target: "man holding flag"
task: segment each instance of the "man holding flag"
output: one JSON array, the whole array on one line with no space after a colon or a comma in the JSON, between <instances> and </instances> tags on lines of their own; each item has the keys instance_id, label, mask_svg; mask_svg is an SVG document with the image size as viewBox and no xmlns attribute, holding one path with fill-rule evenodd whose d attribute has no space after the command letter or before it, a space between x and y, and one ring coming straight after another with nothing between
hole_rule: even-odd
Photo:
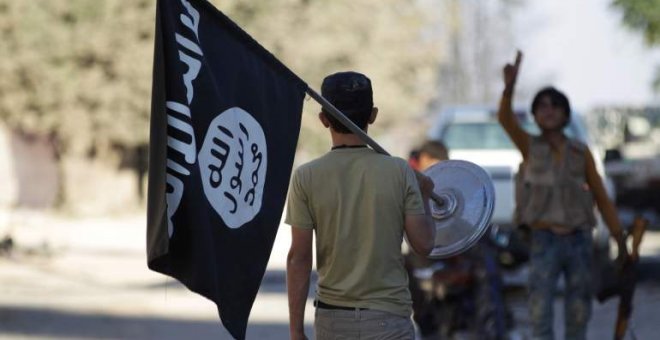
<instances>
[{"instance_id":1,"label":"man holding flag","mask_svg":"<svg viewBox=\"0 0 660 340\"><path fill-rule=\"evenodd\" d=\"M315 339L355 338L366 339L414 339L414 329L411 319L412 305L407 276L401 251L401 244L404 232L412 248L421 255L427 256L434 247L434 224L430 215L429 198L433 189L433 182L423 174L417 177L405 160L381 154L367 147L362 139L342 124L324 108L319 115L320 121L329 131L334 145L328 153L296 170L290 184L286 223L292 225L292 243L287 260L287 287L289 299L290 331L291 339L304 339L304 310L308 292L312 258L312 242L314 232L316 236L318 283L316 300ZM375 121L378 111L374 106L371 82L366 76L353 72L342 72L325 77L322 87L322 95L356 125L366 132L368 125Z\"/></svg>"},{"instance_id":2,"label":"man holding flag","mask_svg":"<svg viewBox=\"0 0 660 340\"><path fill-rule=\"evenodd\" d=\"M148 265L150 269L174 277L191 290L215 302L222 322L233 337L244 340L249 315L268 261L283 209L299 131L303 99L306 92L325 107L320 119L330 129L336 150L317 171L338 170L320 178L329 182L323 187L299 187L303 169L294 179L289 221L296 226L289 261L288 279L293 337L302 336L302 315L309 281L312 228L316 231L320 249L318 266L321 277L318 306L331 312L323 315L332 316L337 303L341 314L345 307L361 313L356 322L376 337L413 338L410 316L410 299L400 246L404 229L413 248L422 254L428 254L433 246L433 224L428 213L428 198L433 186L428 178L421 176L422 195L412 171L403 160L379 154L364 147L360 139L367 139L375 150L384 153L374 142L248 35L205 0L158 0L153 78L147 234ZM365 76L350 73L328 77L322 91L363 129L375 120L377 111L373 106L370 82ZM318 317L318 339L332 333L328 318ZM351 134L324 111L329 107L338 121L350 126ZM311 205L305 205L307 197L322 197ZM340 237L328 239L333 227ZM314 178L321 173L307 167ZM359 261L347 263L347 254Z\"/></svg>"}]
</instances>

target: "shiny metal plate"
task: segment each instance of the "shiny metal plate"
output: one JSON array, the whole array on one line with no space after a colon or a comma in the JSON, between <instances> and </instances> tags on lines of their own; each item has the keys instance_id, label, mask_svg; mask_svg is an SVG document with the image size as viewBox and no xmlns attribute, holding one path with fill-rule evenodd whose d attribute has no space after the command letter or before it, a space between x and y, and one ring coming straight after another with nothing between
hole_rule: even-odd
<instances>
[{"instance_id":1,"label":"shiny metal plate","mask_svg":"<svg viewBox=\"0 0 660 340\"><path fill-rule=\"evenodd\" d=\"M449 160L438 163L427 169L424 173L431 178L435 186L434 193L441 198L441 205L431 199L430 205L436 229L435 245L429 257L435 259L446 258L462 253L475 245L488 230L493 212L495 201L494 187L488 173L476 164L467 161L457 160Z\"/></svg>"}]
</instances>

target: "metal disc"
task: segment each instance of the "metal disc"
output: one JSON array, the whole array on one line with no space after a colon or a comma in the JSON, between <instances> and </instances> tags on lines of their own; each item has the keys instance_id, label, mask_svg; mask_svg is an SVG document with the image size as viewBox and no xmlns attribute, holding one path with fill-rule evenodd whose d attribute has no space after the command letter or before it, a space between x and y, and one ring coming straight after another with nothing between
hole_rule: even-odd
<instances>
[{"instance_id":1,"label":"metal disc","mask_svg":"<svg viewBox=\"0 0 660 340\"><path fill-rule=\"evenodd\" d=\"M449 160L438 163L427 169L424 173L431 178L435 186L434 192L441 200L441 205L432 199L430 205L436 229L435 245L429 257L435 259L451 257L467 250L478 242L488 229L492 215L495 201L494 188L488 173L476 164L467 161L457 160Z\"/></svg>"}]
</instances>

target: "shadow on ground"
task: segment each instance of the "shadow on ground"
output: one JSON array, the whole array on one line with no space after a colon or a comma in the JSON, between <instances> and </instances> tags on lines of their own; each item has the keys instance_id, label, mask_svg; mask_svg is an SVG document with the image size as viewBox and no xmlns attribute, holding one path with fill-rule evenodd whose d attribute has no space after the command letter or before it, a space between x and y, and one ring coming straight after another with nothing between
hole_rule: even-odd
<instances>
[{"instance_id":1,"label":"shadow on ground","mask_svg":"<svg viewBox=\"0 0 660 340\"><path fill-rule=\"evenodd\" d=\"M43 337L75 339L79 338L113 339L232 339L230 335L226 332L219 321L208 321L132 316L123 316L104 314L86 314L50 309L9 306L0 306L0 335L12 337ZM247 339L273 339L272 334L288 334L288 324L251 323L248 327Z\"/></svg>"},{"instance_id":2,"label":"shadow on ground","mask_svg":"<svg viewBox=\"0 0 660 340\"><path fill-rule=\"evenodd\" d=\"M638 282L649 282L660 283L660 256L656 256L650 257L643 257L641 258L637 268L638 272Z\"/></svg>"}]
</instances>

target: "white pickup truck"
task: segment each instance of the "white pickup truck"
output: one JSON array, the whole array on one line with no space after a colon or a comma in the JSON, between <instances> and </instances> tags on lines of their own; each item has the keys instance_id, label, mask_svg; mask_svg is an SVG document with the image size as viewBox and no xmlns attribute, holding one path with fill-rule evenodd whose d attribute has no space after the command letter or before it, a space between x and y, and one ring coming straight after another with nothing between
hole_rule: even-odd
<instances>
[{"instance_id":1,"label":"white pickup truck","mask_svg":"<svg viewBox=\"0 0 660 340\"><path fill-rule=\"evenodd\" d=\"M627 223L631 223L632 217L641 215L649 220L651 229L660 227L660 107L647 107L645 108L611 108L594 112L595 118L599 116L606 125L610 121L619 122L620 125L615 125L616 129L621 131L621 138L616 141L616 148L607 150L605 160L605 172L614 179L617 195L617 203L620 214ZM610 127L609 131L617 131Z\"/></svg>"}]
</instances>

